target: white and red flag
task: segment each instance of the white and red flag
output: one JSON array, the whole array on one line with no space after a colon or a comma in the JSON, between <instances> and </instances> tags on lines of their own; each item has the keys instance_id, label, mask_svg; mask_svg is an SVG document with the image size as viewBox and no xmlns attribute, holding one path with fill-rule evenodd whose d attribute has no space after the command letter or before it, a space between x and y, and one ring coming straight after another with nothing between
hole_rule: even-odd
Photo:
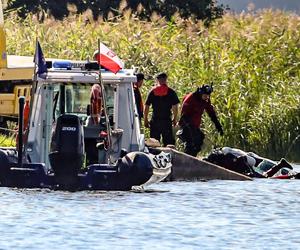
<instances>
[{"instance_id":1,"label":"white and red flag","mask_svg":"<svg viewBox=\"0 0 300 250\"><path fill-rule=\"evenodd\" d=\"M100 43L100 57L99 54L99 50L95 51L94 54L94 59L103 67L112 72L116 74L117 72L123 68L124 68L124 64L121 60L115 53L102 43Z\"/></svg>"}]
</instances>

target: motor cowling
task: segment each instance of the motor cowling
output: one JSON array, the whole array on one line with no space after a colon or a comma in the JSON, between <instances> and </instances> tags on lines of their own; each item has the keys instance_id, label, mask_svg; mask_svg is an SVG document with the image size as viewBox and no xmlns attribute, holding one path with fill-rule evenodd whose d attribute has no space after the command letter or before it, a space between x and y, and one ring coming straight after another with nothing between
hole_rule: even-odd
<instances>
[{"instance_id":1,"label":"motor cowling","mask_svg":"<svg viewBox=\"0 0 300 250\"><path fill-rule=\"evenodd\" d=\"M64 114L57 118L56 124L52 133L50 148L49 160L55 176L55 179L60 188L67 189L71 189L76 187L78 183L78 173L84 162L84 142L83 127L80 120L78 116L68 114Z\"/></svg>"}]
</instances>

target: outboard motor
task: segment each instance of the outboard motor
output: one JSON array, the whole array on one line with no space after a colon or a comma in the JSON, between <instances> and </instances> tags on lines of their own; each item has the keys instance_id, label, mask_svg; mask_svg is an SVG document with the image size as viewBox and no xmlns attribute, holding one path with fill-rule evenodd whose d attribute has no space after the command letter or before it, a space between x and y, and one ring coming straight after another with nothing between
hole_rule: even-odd
<instances>
[{"instance_id":1,"label":"outboard motor","mask_svg":"<svg viewBox=\"0 0 300 250\"><path fill-rule=\"evenodd\" d=\"M52 135L51 141L49 158L51 166L54 171L55 179L57 183L61 189L75 189L78 185L78 173L84 162L84 143L83 128L80 120L78 116L66 114L64 114L57 118L56 126Z\"/></svg>"}]
</instances>

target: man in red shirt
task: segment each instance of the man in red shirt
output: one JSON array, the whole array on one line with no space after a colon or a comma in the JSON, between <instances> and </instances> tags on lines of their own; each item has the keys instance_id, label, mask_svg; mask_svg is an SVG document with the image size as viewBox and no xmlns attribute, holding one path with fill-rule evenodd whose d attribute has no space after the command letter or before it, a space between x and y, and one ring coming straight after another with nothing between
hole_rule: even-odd
<instances>
[{"instance_id":1,"label":"man in red shirt","mask_svg":"<svg viewBox=\"0 0 300 250\"><path fill-rule=\"evenodd\" d=\"M217 129L222 136L223 134L223 130L221 125L218 119L215 111L213 106L210 101L210 96L213 90L212 86L208 85L203 85L195 91L185 96L183 102L182 106L181 117L179 121L179 125L181 129L177 133L178 137L184 142L184 152L190 155L195 156L200 152L205 136L203 132L200 129L202 114L206 111L211 119L214 123Z\"/></svg>"},{"instance_id":2,"label":"man in red shirt","mask_svg":"<svg viewBox=\"0 0 300 250\"><path fill-rule=\"evenodd\" d=\"M150 128L150 137L160 141L162 136L163 145L166 146L169 144L175 145L175 139L173 135L172 127L176 125L177 121L177 115L179 100L175 90L169 87L167 81L167 73L161 73L156 76L156 81L157 85L150 91L148 95L145 103L144 114L144 124L146 128ZM149 109L152 105L152 117L149 123L148 119Z\"/></svg>"}]
</instances>

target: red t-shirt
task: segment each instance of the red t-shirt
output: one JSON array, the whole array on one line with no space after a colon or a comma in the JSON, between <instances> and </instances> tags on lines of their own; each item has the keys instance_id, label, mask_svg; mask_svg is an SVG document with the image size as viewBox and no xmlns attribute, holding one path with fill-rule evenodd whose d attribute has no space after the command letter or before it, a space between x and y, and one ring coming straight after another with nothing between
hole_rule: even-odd
<instances>
[{"instance_id":1,"label":"red t-shirt","mask_svg":"<svg viewBox=\"0 0 300 250\"><path fill-rule=\"evenodd\" d=\"M216 117L216 113L212 104L211 104L210 100L206 101L196 97L192 92L184 97L183 101L181 114L189 118L190 124L197 128L201 125L202 114L203 114L205 110L211 118Z\"/></svg>"}]
</instances>

